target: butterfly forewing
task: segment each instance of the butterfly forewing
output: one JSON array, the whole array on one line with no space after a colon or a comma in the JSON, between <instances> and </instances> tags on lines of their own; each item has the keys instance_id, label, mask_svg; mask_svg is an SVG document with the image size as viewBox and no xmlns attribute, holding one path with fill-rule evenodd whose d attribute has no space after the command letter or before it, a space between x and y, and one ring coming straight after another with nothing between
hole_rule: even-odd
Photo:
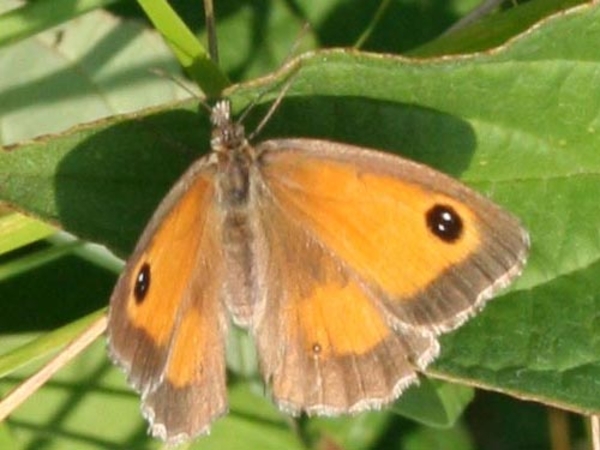
<instances>
[{"instance_id":1,"label":"butterfly forewing","mask_svg":"<svg viewBox=\"0 0 600 450\"><path fill-rule=\"evenodd\" d=\"M410 326L420 326L441 331L449 329L458 324L457 318L468 313L519 274L525 260L528 248L528 236L517 219L488 200L460 183L427 167L392 155L343 144L321 141L299 139L273 141L262 144L263 177L270 193L289 220L298 222L315 237L320 244L345 264L352 272L386 307L400 323Z\"/></svg>"}]
</instances>

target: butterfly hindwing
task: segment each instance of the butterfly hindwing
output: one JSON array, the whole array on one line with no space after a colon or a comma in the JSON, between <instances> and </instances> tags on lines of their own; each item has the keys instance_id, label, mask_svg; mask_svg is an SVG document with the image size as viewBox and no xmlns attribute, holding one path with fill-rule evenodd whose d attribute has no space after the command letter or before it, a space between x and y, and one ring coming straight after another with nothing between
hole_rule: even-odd
<instances>
[{"instance_id":1,"label":"butterfly hindwing","mask_svg":"<svg viewBox=\"0 0 600 450\"><path fill-rule=\"evenodd\" d=\"M344 263L322 247L317 239L288 217L280 208L263 200L262 221L263 237L259 261L266 263L261 271L265 279L264 306L254 328L263 374L269 383L275 400L282 409L292 413L337 414L381 406L391 401L417 377L412 359L428 353L429 359L437 354L438 347L432 335L417 333L407 328L401 335L394 332L384 310L373 293L356 278Z\"/></svg>"}]
</instances>

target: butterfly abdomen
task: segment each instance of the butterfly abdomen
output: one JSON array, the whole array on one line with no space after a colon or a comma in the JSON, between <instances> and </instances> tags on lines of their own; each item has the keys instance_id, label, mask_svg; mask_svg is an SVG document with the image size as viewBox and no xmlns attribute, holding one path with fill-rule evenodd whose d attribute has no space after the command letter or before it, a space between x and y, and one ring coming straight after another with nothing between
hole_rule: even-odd
<instances>
[{"instance_id":1,"label":"butterfly abdomen","mask_svg":"<svg viewBox=\"0 0 600 450\"><path fill-rule=\"evenodd\" d=\"M255 233L252 226L250 212L252 200L252 189L250 183L250 174L252 159L243 149L232 149L220 160L223 170L219 172L217 184L220 213L222 217L222 244L225 272L225 283L222 287L226 305L235 323L240 326L248 327L254 309L253 290L255 264L252 246L255 239Z\"/></svg>"}]
</instances>

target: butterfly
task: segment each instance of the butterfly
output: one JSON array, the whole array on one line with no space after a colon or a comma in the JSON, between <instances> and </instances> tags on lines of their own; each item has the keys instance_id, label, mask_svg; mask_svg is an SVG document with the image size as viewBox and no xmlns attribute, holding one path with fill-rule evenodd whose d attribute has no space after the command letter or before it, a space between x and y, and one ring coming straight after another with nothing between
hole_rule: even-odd
<instances>
[{"instance_id":1,"label":"butterfly","mask_svg":"<svg viewBox=\"0 0 600 450\"><path fill-rule=\"evenodd\" d=\"M393 155L347 144L313 139L274 139L251 146L241 124L232 121L229 101L222 100L212 108L211 153L194 162L166 196L148 224L115 287L110 302L108 325L109 349L113 359L124 369L132 386L141 392L144 416L149 420L151 434L174 444L208 432L212 423L227 411L225 341L231 323L248 329L256 342L262 375L278 408L291 414L335 415L379 408L395 400L439 354L438 336L461 325L522 271L529 247L528 234L515 217L457 181L426 166Z\"/></svg>"}]
</instances>

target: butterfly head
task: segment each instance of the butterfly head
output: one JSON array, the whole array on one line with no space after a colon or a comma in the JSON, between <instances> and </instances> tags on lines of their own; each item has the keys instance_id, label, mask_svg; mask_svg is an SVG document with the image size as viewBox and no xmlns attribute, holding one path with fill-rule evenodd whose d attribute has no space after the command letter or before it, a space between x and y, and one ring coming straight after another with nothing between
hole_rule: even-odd
<instances>
[{"instance_id":1,"label":"butterfly head","mask_svg":"<svg viewBox=\"0 0 600 450\"><path fill-rule=\"evenodd\" d=\"M218 154L228 153L234 150L243 148L247 146L244 127L239 123L231 121L231 106L229 101L225 100L221 100L215 104L211 111L211 123L213 127L211 142L212 151Z\"/></svg>"}]
</instances>

